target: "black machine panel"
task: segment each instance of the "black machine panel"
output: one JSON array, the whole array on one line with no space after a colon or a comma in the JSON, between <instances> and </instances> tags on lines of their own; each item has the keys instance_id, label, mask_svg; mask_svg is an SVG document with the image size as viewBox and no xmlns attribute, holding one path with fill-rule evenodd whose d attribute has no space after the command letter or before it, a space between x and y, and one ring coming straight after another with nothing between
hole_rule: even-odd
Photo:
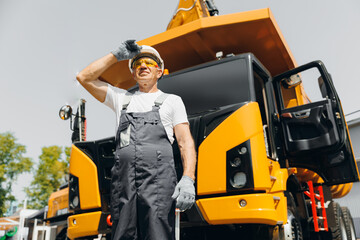
<instances>
[{"instance_id":1,"label":"black machine panel","mask_svg":"<svg viewBox=\"0 0 360 240\"><path fill-rule=\"evenodd\" d=\"M234 57L204 64L181 71L165 76L158 82L158 86L162 91L175 94L181 97L186 107L188 115L195 115L229 105L244 102L251 100L250 84L249 81L248 58L244 57Z\"/></svg>"},{"instance_id":2,"label":"black machine panel","mask_svg":"<svg viewBox=\"0 0 360 240\"><path fill-rule=\"evenodd\" d=\"M191 132L195 142L196 148L198 148L205 137L211 133L219 124L240 107L251 100L255 99L255 95L251 90L253 85L251 76L249 71L251 54L244 54L233 57L223 59L203 64L164 76L158 83L158 88L164 92L174 94L181 97L185 105L187 111ZM182 174L182 168L180 152L176 142L173 145L176 169L179 178ZM138 90L136 87L130 91Z\"/></svg>"}]
</instances>

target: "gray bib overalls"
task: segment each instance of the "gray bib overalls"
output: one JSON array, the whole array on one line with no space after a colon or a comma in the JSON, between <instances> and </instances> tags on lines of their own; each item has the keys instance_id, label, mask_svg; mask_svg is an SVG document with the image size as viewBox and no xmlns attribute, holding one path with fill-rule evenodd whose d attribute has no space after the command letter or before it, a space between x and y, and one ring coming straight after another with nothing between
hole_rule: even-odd
<instances>
[{"instance_id":1,"label":"gray bib overalls","mask_svg":"<svg viewBox=\"0 0 360 240\"><path fill-rule=\"evenodd\" d=\"M113 221L112 232L112 239L130 240L137 239L162 240L171 240L175 238L174 234L175 216L175 202L171 197L174 191L177 180L174 164L172 147L160 118L159 111L160 106L166 98L168 94L162 94L156 99L155 104L150 112L141 112L127 113L126 111L131 99L131 95L127 93L124 101L116 137L116 142L115 163L112 169L111 208L111 213Z\"/></svg>"}]
</instances>

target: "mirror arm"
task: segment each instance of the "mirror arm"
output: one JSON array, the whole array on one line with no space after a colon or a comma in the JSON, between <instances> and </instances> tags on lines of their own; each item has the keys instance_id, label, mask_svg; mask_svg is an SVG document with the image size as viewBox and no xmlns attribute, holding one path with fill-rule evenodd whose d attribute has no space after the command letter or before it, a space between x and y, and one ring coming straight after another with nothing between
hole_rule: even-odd
<instances>
[{"instance_id":1,"label":"mirror arm","mask_svg":"<svg viewBox=\"0 0 360 240\"><path fill-rule=\"evenodd\" d=\"M73 114L71 114L70 119L70 130L73 131L74 131L73 124L73 116L76 116Z\"/></svg>"}]
</instances>

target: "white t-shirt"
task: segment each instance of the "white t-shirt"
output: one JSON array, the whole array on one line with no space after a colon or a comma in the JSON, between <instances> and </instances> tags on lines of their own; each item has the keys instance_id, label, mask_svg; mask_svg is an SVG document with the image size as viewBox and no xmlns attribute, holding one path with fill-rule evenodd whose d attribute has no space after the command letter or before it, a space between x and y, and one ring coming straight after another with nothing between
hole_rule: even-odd
<instances>
[{"instance_id":1,"label":"white t-shirt","mask_svg":"<svg viewBox=\"0 0 360 240\"><path fill-rule=\"evenodd\" d=\"M173 128L178 124L183 123L188 123L186 111L184 104L181 98L176 95L170 94L163 103L160 107L159 112L162 123L166 131L168 138L172 144L174 140ZM137 91L133 94L130 102L127 108L127 112L144 112L151 111L155 101L163 92L159 90L154 93L146 93ZM126 90L118 88L108 84L106 99L105 98L104 104L111 108L115 112L116 116L116 131L120 122L121 111Z\"/></svg>"}]
</instances>

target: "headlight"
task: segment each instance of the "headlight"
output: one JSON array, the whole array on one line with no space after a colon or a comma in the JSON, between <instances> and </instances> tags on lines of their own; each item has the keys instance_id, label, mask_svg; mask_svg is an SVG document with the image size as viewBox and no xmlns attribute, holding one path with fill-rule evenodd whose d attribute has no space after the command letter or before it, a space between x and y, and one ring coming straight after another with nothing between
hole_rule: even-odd
<instances>
[{"instance_id":1,"label":"headlight","mask_svg":"<svg viewBox=\"0 0 360 240\"><path fill-rule=\"evenodd\" d=\"M230 165L233 167L239 167L241 164L241 158L239 157L235 157L235 158L230 160Z\"/></svg>"},{"instance_id":2,"label":"headlight","mask_svg":"<svg viewBox=\"0 0 360 240\"><path fill-rule=\"evenodd\" d=\"M244 147L238 148L238 153L241 155L243 155L247 153L247 148L243 146Z\"/></svg>"},{"instance_id":3,"label":"headlight","mask_svg":"<svg viewBox=\"0 0 360 240\"><path fill-rule=\"evenodd\" d=\"M79 206L79 197L78 196L74 196L73 201L72 199L72 204L74 208L80 207Z\"/></svg>"},{"instance_id":4,"label":"headlight","mask_svg":"<svg viewBox=\"0 0 360 240\"><path fill-rule=\"evenodd\" d=\"M245 186L246 182L246 174L243 172L235 172L230 180L231 185L235 188L241 188Z\"/></svg>"},{"instance_id":5,"label":"headlight","mask_svg":"<svg viewBox=\"0 0 360 240\"><path fill-rule=\"evenodd\" d=\"M227 161L226 165L227 185L227 191L238 191L249 190L254 188L253 175L251 153L251 149L250 140L249 140L227 151L226 156Z\"/></svg>"},{"instance_id":6,"label":"headlight","mask_svg":"<svg viewBox=\"0 0 360 240\"><path fill-rule=\"evenodd\" d=\"M69 209L72 210L76 210L74 211L80 210L80 206L79 191L78 178L75 176L70 174L69 181Z\"/></svg>"}]
</instances>

